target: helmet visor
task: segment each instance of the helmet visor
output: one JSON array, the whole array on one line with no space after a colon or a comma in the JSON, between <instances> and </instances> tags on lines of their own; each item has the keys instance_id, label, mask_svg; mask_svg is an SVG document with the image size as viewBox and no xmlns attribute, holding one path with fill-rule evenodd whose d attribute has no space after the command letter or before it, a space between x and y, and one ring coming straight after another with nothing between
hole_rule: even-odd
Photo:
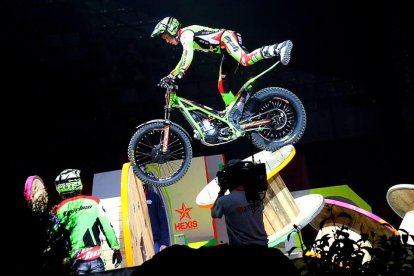
<instances>
[{"instance_id":1,"label":"helmet visor","mask_svg":"<svg viewBox=\"0 0 414 276\"><path fill-rule=\"evenodd\" d=\"M167 28L166 23L165 25L162 21L158 23L154 29L151 35L151 37L154 37L162 35L166 30Z\"/></svg>"},{"instance_id":2,"label":"helmet visor","mask_svg":"<svg viewBox=\"0 0 414 276\"><path fill-rule=\"evenodd\" d=\"M76 192L80 192L83 188L82 183L80 176L80 170L72 169L67 169L63 171L56 177L55 181L56 189L59 194L64 193L78 191Z\"/></svg>"},{"instance_id":3,"label":"helmet visor","mask_svg":"<svg viewBox=\"0 0 414 276\"><path fill-rule=\"evenodd\" d=\"M56 189L59 194L64 193L77 191L81 191L82 189L82 183L80 179L79 178L77 179L70 179L65 182L56 184Z\"/></svg>"},{"instance_id":4,"label":"helmet visor","mask_svg":"<svg viewBox=\"0 0 414 276\"><path fill-rule=\"evenodd\" d=\"M177 34L180 27L180 23L179 22L176 18L170 17L166 17L159 22L154 29L151 35L151 37L160 36L165 32L169 35L173 37L175 37Z\"/></svg>"}]
</instances>

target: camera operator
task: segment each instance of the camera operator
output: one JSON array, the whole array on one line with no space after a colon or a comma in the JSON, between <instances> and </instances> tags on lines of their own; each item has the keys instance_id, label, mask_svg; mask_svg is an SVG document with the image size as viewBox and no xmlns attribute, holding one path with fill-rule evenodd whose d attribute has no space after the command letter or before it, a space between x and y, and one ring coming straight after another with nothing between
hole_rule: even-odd
<instances>
[{"instance_id":1,"label":"camera operator","mask_svg":"<svg viewBox=\"0 0 414 276\"><path fill-rule=\"evenodd\" d=\"M217 173L217 180L220 187L220 191L211 211L212 218L220 218L224 215L230 245L258 245L267 246L268 241L264 226L263 217L263 200L267 187L266 171L264 164L255 164L251 162L246 162L238 160L230 160L225 168ZM229 193L225 195L228 189Z\"/></svg>"}]
</instances>

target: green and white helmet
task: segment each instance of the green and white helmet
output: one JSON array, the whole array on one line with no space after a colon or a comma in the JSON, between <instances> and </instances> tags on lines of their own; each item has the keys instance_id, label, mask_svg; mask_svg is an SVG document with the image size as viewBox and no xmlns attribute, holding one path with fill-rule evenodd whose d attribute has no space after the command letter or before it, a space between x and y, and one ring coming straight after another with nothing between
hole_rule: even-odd
<instances>
[{"instance_id":1,"label":"green and white helmet","mask_svg":"<svg viewBox=\"0 0 414 276\"><path fill-rule=\"evenodd\" d=\"M161 36L163 33L167 33L169 35L173 37L177 37L178 31L181 25L179 21L175 18L171 17L167 17L158 22L158 23L155 27L151 35L151 37Z\"/></svg>"},{"instance_id":2,"label":"green and white helmet","mask_svg":"<svg viewBox=\"0 0 414 276\"><path fill-rule=\"evenodd\" d=\"M56 189L60 196L65 198L69 196L72 196L77 195L81 193L83 187L82 182L80 176L80 170L74 169L65 169L56 177L55 182Z\"/></svg>"}]
</instances>

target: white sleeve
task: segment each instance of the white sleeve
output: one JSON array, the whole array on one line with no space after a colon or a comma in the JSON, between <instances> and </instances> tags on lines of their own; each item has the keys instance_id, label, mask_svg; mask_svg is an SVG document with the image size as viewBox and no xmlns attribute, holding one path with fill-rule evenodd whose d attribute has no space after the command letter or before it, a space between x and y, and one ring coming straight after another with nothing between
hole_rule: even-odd
<instances>
[{"instance_id":1,"label":"white sleeve","mask_svg":"<svg viewBox=\"0 0 414 276\"><path fill-rule=\"evenodd\" d=\"M191 30L187 30L182 33L182 34L180 38L180 42L183 46L183 50L181 58L177 65L173 70L172 72L171 72L173 76L175 76L181 72L185 72L189 67L191 64L193 57L194 51L193 44L194 34Z\"/></svg>"}]
</instances>

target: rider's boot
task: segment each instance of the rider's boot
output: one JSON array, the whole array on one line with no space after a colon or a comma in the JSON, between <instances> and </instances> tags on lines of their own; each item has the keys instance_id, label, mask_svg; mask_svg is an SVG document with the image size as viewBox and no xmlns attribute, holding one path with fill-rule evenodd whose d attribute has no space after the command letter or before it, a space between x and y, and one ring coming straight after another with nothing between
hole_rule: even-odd
<instances>
[{"instance_id":1,"label":"rider's boot","mask_svg":"<svg viewBox=\"0 0 414 276\"><path fill-rule=\"evenodd\" d=\"M280 56L281 63L286 66L290 61L290 56L293 45L293 43L289 40L286 41L268 46L265 46L261 48L261 52L264 58L270 58L276 56Z\"/></svg>"}]
</instances>

